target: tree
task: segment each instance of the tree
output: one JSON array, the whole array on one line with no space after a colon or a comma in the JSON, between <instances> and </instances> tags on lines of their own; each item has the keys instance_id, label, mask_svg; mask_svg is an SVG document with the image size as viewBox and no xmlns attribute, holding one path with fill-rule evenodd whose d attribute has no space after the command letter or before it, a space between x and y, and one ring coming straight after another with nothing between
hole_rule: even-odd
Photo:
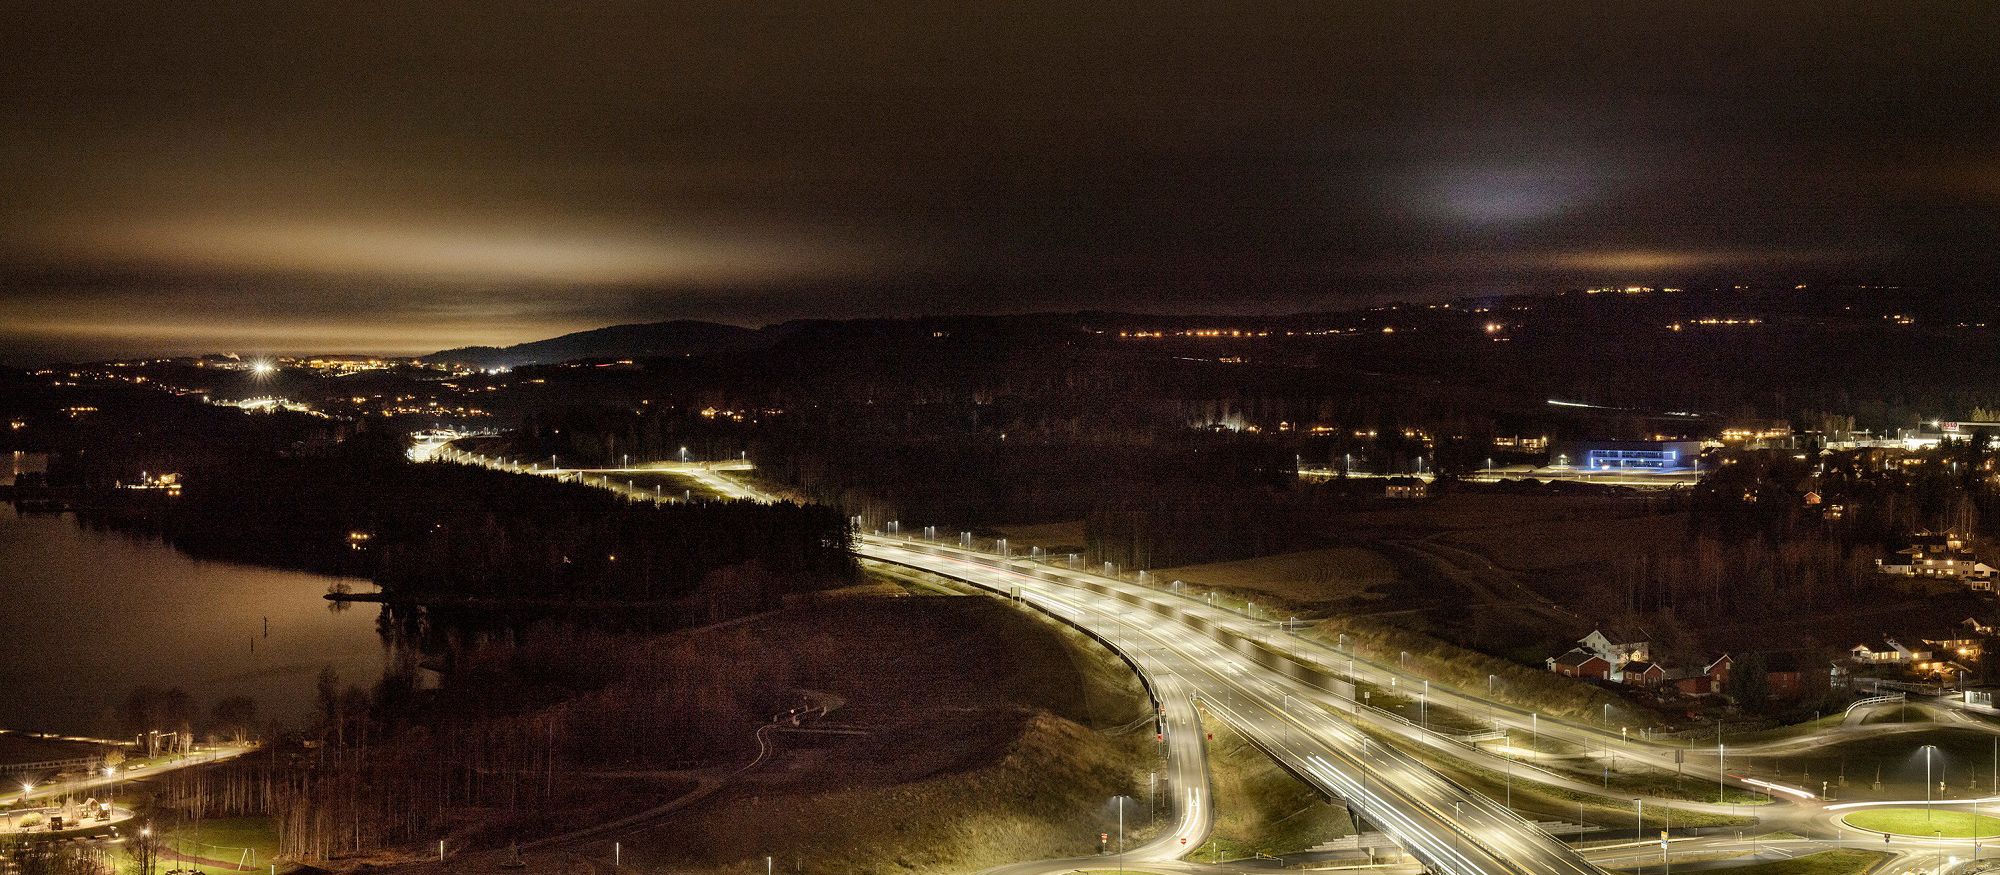
<instances>
[{"instance_id":1,"label":"tree","mask_svg":"<svg viewBox=\"0 0 2000 875\"><path fill-rule=\"evenodd\" d=\"M1769 700L1769 681L1765 656L1760 653L1748 653L1732 665L1728 676L1727 693L1743 708L1754 711L1763 707Z\"/></svg>"},{"instance_id":2,"label":"tree","mask_svg":"<svg viewBox=\"0 0 2000 875\"><path fill-rule=\"evenodd\" d=\"M316 699L319 710L322 729L336 728L340 718L339 687L339 677L331 665L323 667L318 675L316 685Z\"/></svg>"},{"instance_id":3,"label":"tree","mask_svg":"<svg viewBox=\"0 0 2000 875\"><path fill-rule=\"evenodd\" d=\"M237 743L243 743L253 730L257 720L257 705L253 698L238 695L224 698L215 704L211 713L211 723L214 730L227 733Z\"/></svg>"},{"instance_id":4,"label":"tree","mask_svg":"<svg viewBox=\"0 0 2000 875\"><path fill-rule=\"evenodd\" d=\"M152 829L150 822L146 822L126 843L125 848L128 857L134 862L134 875L156 875L159 860L165 843L164 838Z\"/></svg>"},{"instance_id":5,"label":"tree","mask_svg":"<svg viewBox=\"0 0 2000 875\"><path fill-rule=\"evenodd\" d=\"M189 747L194 706L192 696L179 687L165 689L149 686L141 686L133 689L119 709L119 717L124 730L139 737L149 756L158 754L159 734L179 732L177 747Z\"/></svg>"}]
</instances>

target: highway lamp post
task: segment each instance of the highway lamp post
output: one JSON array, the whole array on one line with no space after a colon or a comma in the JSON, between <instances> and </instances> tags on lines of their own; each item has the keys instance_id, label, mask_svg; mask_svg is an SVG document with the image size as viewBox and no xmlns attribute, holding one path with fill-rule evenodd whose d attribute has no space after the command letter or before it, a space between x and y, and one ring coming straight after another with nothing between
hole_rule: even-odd
<instances>
[{"instance_id":1,"label":"highway lamp post","mask_svg":"<svg viewBox=\"0 0 2000 875\"><path fill-rule=\"evenodd\" d=\"M1125 852L1125 825L1124 814L1125 796L1117 796L1118 810L1118 871L1123 874L1123 856Z\"/></svg>"},{"instance_id":2,"label":"highway lamp post","mask_svg":"<svg viewBox=\"0 0 2000 875\"><path fill-rule=\"evenodd\" d=\"M1923 749L1925 754L1926 774L1926 817L1928 822L1932 819L1933 803L1932 762L1932 753L1935 745L1925 745Z\"/></svg>"},{"instance_id":3,"label":"highway lamp post","mask_svg":"<svg viewBox=\"0 0 2000 875\"><path fill-rule=\"evenodd\" d=\"M1718 805L1725 801L1724 774L1725 745L1718 739Z\"/></svg>"},{"instance_id":4,"label":"highway lamp post","mask_svg":"<svg viewBox=\"0 0 2000 875\"><path fill-rule=\"evenodd\" d=\"M1643 797L1634 797L1636 809L1635 822L1636 820L1635 833L1635 840L1639 841L1643 841L1644 826L1643 821Z\"/></svg>"}]
</instances>

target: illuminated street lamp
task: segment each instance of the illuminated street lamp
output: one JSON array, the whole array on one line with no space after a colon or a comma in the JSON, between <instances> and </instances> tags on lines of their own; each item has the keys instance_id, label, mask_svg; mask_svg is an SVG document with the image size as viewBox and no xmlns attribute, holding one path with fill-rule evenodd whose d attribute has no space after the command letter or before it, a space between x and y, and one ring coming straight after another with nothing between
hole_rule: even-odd
<instances>
[{"instance_id":1,"label":"illuminated street lamp","mask_svg":"<svg viewBox=\"0 0 2000 875\"><path fill-rule=\"evenodd\" d=\"M1931 819L1932 815L1934 787L1932 781L1932 756L1935 749L1935 745L1924 745L1922 749L1925 755L1926 773L1926 812L1927 822Z\"/></svg>"}]
</instances>

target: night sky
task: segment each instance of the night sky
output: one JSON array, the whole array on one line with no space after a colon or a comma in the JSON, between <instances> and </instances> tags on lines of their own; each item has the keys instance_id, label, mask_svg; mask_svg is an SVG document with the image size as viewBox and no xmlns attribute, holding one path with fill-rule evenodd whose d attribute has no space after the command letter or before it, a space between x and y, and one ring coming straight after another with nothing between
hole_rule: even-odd
<instances>
[{"instance_id":1,"label":"night sky","mask_svg":"<svg viewBox=\"0 0 2000 875\"><path fill-rule=\"evenodd\" d=\"M1602 282L1883 281L1986 288L2000 254L2000 5L1675 4L1209 3L1181 12L1166 4L342 3L7 3L0 18L0 356L27 358L206 350L419 352L470 343L510 343L608 323L692 317L754 325L786 318L1096 308L1262 313Z\"/></svg>"}]
</instances>

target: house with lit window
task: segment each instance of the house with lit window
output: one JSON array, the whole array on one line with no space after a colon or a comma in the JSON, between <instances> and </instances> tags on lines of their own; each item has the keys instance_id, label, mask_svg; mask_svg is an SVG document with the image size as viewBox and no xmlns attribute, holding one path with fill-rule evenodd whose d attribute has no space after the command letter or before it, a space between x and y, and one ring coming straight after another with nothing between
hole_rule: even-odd
<instances>
[{"instance_id":1,"label":"house with lit window","mask_svg":"<svg viewBox=\"0 0 2000 875\"><path fill-rule=\"evenodd\" d=\"M1877 560L1877 569L1883 573L1901 576L1961 580L1973 583L1976 588L1988 589L1992 586L1993 568L1978 560L1966 539L1955 533L1917 535L1912 538L1909 545Z\"/></svg>"},{"instance_id":2,"label":"house with lit window","mask_svg":"<svg viewBox=\"0 0 2000 875\"><path fill-rule=\"evenodd\" d=\"M1576 643L1579 648L1599 655L1616 668L1622 668L1626 663L1637 660L1644 661L1649 658L1650 646L1644 635L1632 630L1613 629L1608 632L1597 628Z\"/></svg>"},{"instance_id":3,"label":"house with lit window","mask_svg":"<svg viewBox=\"0 0 2000 875\"><path fill-rule=\"evenodd\" d=\"M1885 637L1881 645L1872 647L1864 642L1849 649L1850 657L1857 663L1872 665L1905 665L1930 661L1933 655L1930 650L1917 650L1906 646L1894 638Z\"/></svg>"}]
</instances>

